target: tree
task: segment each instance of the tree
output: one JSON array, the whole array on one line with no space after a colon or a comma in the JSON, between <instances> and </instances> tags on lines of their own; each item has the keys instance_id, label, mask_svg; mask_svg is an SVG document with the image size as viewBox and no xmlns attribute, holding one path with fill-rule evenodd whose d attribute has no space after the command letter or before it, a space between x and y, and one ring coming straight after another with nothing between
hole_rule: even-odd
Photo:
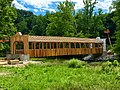
<instances>
[{"instance_id":1,"label":"tree","mask_svg":"<svg viewBox=\"0 0 120 90\"><path fill-rule=\"evenodd\" d=\"M14 21L16 22L14 22L18 32L22 32L22 34L32 34L31 31L32 33L32 29L35 24L36 24L36 20L37 16L32 13L33 12L22 10L17 10L17 19Z\"/></svg>"},{"instance_id":2,"label":"tree","mask_svg":"<svg viewBox=\"0 0 120 90\"><path fill-rule=\"evenodd\" d=\"M11 4L13 0L0 0L0 39L3 39L3 37L5 34L7 38L8 38L16 32L16 28L14 27L14 23L13 23L15 20L17 16L16 11L16 9L15 8L11 6ZM4 49L6 45L3 45L3 43L0 43L0 49L3 50Z\"/></svg>"},{"instance_id":3,"label":"tree","mask_svg":"<svg viewBox=\"0 0 120 90\"><path fill-rule=\"evenodd\" d=\"M102 31L102 33L104 29L105 29L103 21L105 19L105 15L103 15L102 10L103 9L98 9L98 12L95 12L94 9L96 2L97 4L96 0L93 2L91 1L93 0L83 0L84 4L84 8L82 10L78 11L78 12L75 17L76 19L77 24L77 28L76 32L79 33L81 33L82 32L85 37L95 37L100 36L99 31Z\"/></svg>"},{"instance_id":4,"label":"tree","mask_svg":"<svg viewBox=\"0 0 120 90\"><path fill-rule=\"evenodd\" d=\"M39 17L38 15L36 19L36 23L32 28L32 32L30 33L33 33L35 35L41 35L39 36L43 35L46 35L46 29L48 22L48 18L47 18L45 14L45 16L39 15ZM48 15L48 14L47 13L47 15Z\"/></svg>"},{"instance_id":5,"label":"tree","mask_svg":"<svg viewBox=\"0 0 120 90\"><path fill-rule=\"evenodd\" d=\"M24 20L22 21L18 23L17 22L16 28L17 26L17 31L21 32L23 34L28 34L29 32L29 30L27 26L27 22Z\"/></svg>"},{"instance_id":6,"label":"tree","mask_svg":"<svg viewBox=\"0 0 120 90\"><path fill-rule=\"evenodd\" d=\"M84 13L84 17L83 18L85 27L84 34L85 32L87 37L88 35L88 37L92 35L90 35L93 31L93 29L91 33L91 27L92 27L94 23L92 22L92 18L95 5L97 3L96 0L93 2L91 1L93 0L83 0L84 6L84 11L83 9Z\"/></svg>"},{"instance_id":7,"label":"tree","mask_svg":"<svg viewBox=\"0 0 120 90\"><path fill-rule=\"evenodd\" d=\"M7 35L9 38L9 36L14 34L16 30L15 26L14 28L14 23L13 23L15 20L17 16L16 11L17 10L13 7L11 7L11 4L13 0L0 0L0 27L1 37L3 37L3 35Z\"/></svg>"},{"instance_id":8,"label":"tree","mask_svg":"<svg viewBox=\"0 0 120 90\"><path fill-rule=\"evenodd\" d=\"M115 15L117 16L113 17L112 21L113 20L115 22L117 27L116 28L117 32L116 30L116 40L117 38L115 45L114 46L114 50L119 56L120 54L120 0L117 0L113 2L113 7L115 10Z\"/></svg>"},{"instance_id":9,"label":"tree","mask_svg":"<svg viewBox=\"0 0 120 90\"><path fill-rule=\"evenodd\" d=\"M74 30L76 29L75 24L75 18L73 16L74 12L74 8L75 4L72 3L74 2L70 2L67 0L63 2L62 2L58 5L58 9L59 11L51 15L53 16L49 17L49 19L50 23L48 25L46 29L46 34L48 35L63 36L74 36Z\"/></svg>"}]
</instances>

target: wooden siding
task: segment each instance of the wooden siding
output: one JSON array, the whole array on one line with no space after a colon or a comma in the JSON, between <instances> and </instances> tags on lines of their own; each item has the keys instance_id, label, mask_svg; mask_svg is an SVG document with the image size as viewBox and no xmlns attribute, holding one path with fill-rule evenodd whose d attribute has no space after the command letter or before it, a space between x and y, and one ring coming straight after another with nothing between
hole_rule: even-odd
<instances>
[{"instance_id":1,"label":"wooden siding","mask_svg":"<svg viewBox=\"0 0 120 90\"><path fill-rule=\"evenodd\" d=\"M102 48L97 49L97 48L90 49L88 48L89 49L82 48L80 49L43 49L39 50L41 49L37 49L33 50L35 49L29 50L29 55L32 57L40 57L53 56L58 56L71 55L79 55L92 54L102 54Z\"/></svg>"},{"instance_id":2,"label":"wooden siding","mask_svg":"<svg viewBox=\"0 0 120 90\"><path fill-rule=\"evenodd\" d=\"M71 45L70 44L68 48L65 48L65 43L63 43L63 48L58 48L60 47L57 42L56 46L57 44L57 47L55 48L51 48L54 44L51 43L50 47L51 46L50 48L47 48L47 45L45 49L44 47L44 43L42 43L42 48L40 49L41 48L36 49L36 43L34 43L34 49L29 49L29 55L32 57L42 57L53 56L57 56L72 55L80 55L84 54L82 55L87 54L102 54L103 52L103 48L102 47L93 47L91 48L87 47L89 48L83 47L85 48L79 47L80 48L73 47L75 48L70 48ZM48 43L45 43L46 46ZM77 44L75 43L74 43L75 45ZM81 45L80 42L79 44ZM93 45L94 46L95 42ZM85 43L84 45L86 45Z\"/></svg>"}]
</instances>

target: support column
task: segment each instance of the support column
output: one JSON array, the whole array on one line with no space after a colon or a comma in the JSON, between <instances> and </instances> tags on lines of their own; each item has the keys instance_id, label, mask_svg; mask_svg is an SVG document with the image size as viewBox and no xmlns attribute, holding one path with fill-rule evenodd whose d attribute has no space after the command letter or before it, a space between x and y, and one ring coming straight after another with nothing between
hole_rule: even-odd
<instances>
[{"instance_id":1,"label":"support column","mask_svg":"<svg viewBox=\"0 0 120 90\"><path fill-rule=\"evenodd\" d=\"M29 54L29 47L28 36L26 34L24 37L23 35L23 39L24 49L24 54Z\"/></svg>"},{"instance_id":2,"label":"support column","mask_svg":"<svg viewBox=\"0 0 120 90\"><path fill-rule=\"evenodd\" d=\"M15 43L14 38L12 35L10 38L10 53L13 54L14 54L14 41Z\"/></svg>"}]
</instances>

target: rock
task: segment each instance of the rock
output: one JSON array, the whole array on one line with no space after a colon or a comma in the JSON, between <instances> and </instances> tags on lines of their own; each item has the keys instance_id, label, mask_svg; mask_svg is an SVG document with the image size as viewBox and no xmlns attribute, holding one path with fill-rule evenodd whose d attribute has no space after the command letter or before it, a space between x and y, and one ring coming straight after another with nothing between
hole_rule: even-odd
<instances>
[{"instance_id":1,"label":"rock","mask_svg":"<svg viewBox=\"0 0 120 90\"><path fill-rule=\"evenodd\" d=\"M101 61L114 60L116 59L116 55L112 54L107 54L109 55L106 54L102 54L104 55L89 55L83 58L83 60L87 60L85 61L89 60L87 61L92 60L97 61Z\"/></svg>"},{"instance_id":2,"label":"rock","mask_svg":"<svg viewBox=\"0 0 120 90\"><path fill-rule=\"evenodd\" d=\"M94 56L91 54L87 56L82 59L85 60L85 61L93 59Z\"/></svg>"},{"instance_id":3,"label":"rock","mask_svg":"<svg viewBox=\"0 0 120 90\"><path fill-rule=\"evenodd\" d=\"M108 49L107 54L111 55L109 54L112 54L112 52L113 51L109 50Z\"/></svg>"}]
</instances>

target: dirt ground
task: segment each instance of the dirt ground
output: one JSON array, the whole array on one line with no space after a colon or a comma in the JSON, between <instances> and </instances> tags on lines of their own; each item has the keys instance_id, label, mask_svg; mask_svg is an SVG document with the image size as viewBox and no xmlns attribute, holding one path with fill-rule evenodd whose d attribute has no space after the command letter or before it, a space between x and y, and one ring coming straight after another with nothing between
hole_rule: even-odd
<instances>
[{"instance_id":1,"label":"dirt ground","mask_svg":"<svg viewBox=\"0 0 120 90\"><path fill-rule=\"evenodd\" d=\"M0 66L7 67L24 67L29 64L42 64L44 62L40 61L22 61L18 64L11 65L11 64L2 65Z\"/></svg>"}]
</instances>

